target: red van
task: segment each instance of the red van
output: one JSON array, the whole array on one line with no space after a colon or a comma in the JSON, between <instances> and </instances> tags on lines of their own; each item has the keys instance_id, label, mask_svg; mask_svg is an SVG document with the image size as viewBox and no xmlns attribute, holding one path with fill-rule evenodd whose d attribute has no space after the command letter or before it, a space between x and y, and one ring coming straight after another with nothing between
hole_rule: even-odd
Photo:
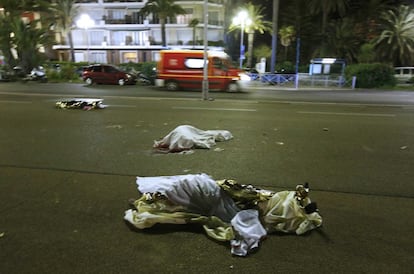
<instances>
[{"instance_id":1,"label":"red van","mask_svg":"<svg viewBox=\"0 0 414 274\"><path fill-rule=\"evenodd\" d=\"M204 50L162 50L160 53L160 59L157 64L157 77L155 83L157 87L165 87L169 90L173 91L180 88L187 89L201 89L204 73ZM224 51L207 51L208 69L208 77L209 89L218 90L222 90L232 92L241 91L251 78L243 71L233 66L229 57Z\"/></svg>"}]
</instances>

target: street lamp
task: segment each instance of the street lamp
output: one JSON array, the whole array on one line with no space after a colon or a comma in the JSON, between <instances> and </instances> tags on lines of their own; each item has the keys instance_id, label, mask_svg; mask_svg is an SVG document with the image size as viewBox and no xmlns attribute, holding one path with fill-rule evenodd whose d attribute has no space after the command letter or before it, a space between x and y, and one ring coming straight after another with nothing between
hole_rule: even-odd
<instances>
[{"instance_id":1,"label":"street lamp","mask_svg":"<svg viewBox=\"0 0 414 274\"><path fill-rule=\"evenodd\" d=\"M245 26L247 26L251 24L251 20L248 17L248 13L244 10L243 10L239 12L237 16L233 18L233 25L240 25L241 30L240 49L240 70L242 67L243 59L245 59L244 53L245 51L244 42L243 44L244 32Z\"/></svg>"},{"instance_id":2,"label":"street lamp","mask_svg":"<svg viewBox=\"0 0 414 274\"><path fill-rule=\"evenodd\" d=\"M87 43L87 61L89 64L89 46L90 48L89 41L89 36L87 30L92 27L94 26L94 21L86 14L82 14L78 20L76 22L77 27L80 28L84 29L85 31Z\"/></svg>"}]
</instances>

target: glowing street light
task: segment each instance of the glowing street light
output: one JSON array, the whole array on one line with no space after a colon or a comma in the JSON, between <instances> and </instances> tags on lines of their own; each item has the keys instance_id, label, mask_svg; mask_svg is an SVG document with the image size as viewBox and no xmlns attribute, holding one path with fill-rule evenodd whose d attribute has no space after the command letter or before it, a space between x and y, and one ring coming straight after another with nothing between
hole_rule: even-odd
<instances>
[{"instance_id":1,"label":"glowing street light","mask_svg":"<svg viewBox=\"0 0 414 274\"><path fill-rule=\"evenodd\" d=\"M89 35L87 31L88 29L94 26L94 21L86 14L82 14L78 20L76 22L77 27L80 28L84 29L85 31L87 42L87 61L89 64Z\"/></svg>"},{"instance_id":2,"label":"glowing street light","mask_svg":"<svg viewBox=\"0 0 414 274\"><path fill-rule=\"evenodd\" d=\"M245 59L244 53L245 51L245 47L243 41L244 35L244 31L245 27L251 24L251 19L248 18L248 13L244 10L243 10L239 12L237 16L233 18L233 25L240 25L241 30L240 49L240 68L242 68L243 59Z\"/></svg>"}]
</instances>

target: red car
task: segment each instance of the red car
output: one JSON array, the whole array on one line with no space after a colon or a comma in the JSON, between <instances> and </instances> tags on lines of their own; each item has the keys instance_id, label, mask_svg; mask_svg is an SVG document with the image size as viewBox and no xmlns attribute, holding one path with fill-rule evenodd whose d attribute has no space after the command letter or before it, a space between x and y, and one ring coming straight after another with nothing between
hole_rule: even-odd
<instances>
[{"instance_id":1,"label":"red car","mask_svg":"<svg viewBox=\"0 0 414 274\"><path fill-rule=\"evenodd\" d=\"M114 66L108 65L91 65L84 68L82 75L82 79L84 80L87 85L91 85L95 83L100 84L116 84L121 85L132 84L136 84L136 77L133 75L120 70Z\"/></svg>"}]
</instances>

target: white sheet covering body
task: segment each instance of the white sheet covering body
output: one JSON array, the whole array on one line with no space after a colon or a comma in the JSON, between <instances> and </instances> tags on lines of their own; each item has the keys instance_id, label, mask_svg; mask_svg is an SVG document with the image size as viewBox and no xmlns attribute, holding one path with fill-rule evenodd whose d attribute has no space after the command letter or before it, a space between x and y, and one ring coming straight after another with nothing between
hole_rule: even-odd
<instances>
[{"instance_id":1,"label":"white sheet covering body","mask_svg":"<svg viewBox=\"0 0 414 274\"><path fill-rule=\"evenodd\" d=\"M225 141L229 140L233 138L232 134L226 130L202 130L189 125L180 125L173 130L163 138L158 141L154 141L153 148L159 149L166 150L170 152L180 152L185 150L189 150L193 148L202 148L209 149L217 143L215 142Z\"/></svg>"},{"instance_id":2,"label":"white sheet covering body","mask_svg":"<svg viewBox=\"0 0 414 274\"><path fill-rule=\"evenodd\" d=\"M256 208L240 209L230 195L222 189L216 181L206 174L185 175L150 177L137 177L138 189L144 196L135 202L136 209L130 209L125 212L124 219L140 229L148 228L157 223L185 224L191 222L202 223L209 236L221 241L225 240L230 241L232 254L239 256L246 256L251 249L258 247L259 243L268 233L277 231L281 232L301 234L322 225L322 218L317 211L307 214L302 205L298 201L297 191L284 191L275 193L265 201L260 201ZM153 201L151 197L155 194L166 197L166 201L159 203ZM310 198L301 201L306 205L310 203ZM147 200L144 195L149 196Z\"/></svg>"},{"instance_id":3,"label":"white sheet covering body","mask_svg":"<svg viewBox=\"0 0 414 274\"><path fill-rule=\"evenodd\" d=\"M166 196L168 200L178 205L185 207L187 212L199 214L205 216L216 216L228 223L240 209L235 204L231 198L223 193L223 192L213 179L206 174L190 175L165 176L157 177L137 177L138 190L142 193L159 193Z\"/></svg>"}]
</instances>

